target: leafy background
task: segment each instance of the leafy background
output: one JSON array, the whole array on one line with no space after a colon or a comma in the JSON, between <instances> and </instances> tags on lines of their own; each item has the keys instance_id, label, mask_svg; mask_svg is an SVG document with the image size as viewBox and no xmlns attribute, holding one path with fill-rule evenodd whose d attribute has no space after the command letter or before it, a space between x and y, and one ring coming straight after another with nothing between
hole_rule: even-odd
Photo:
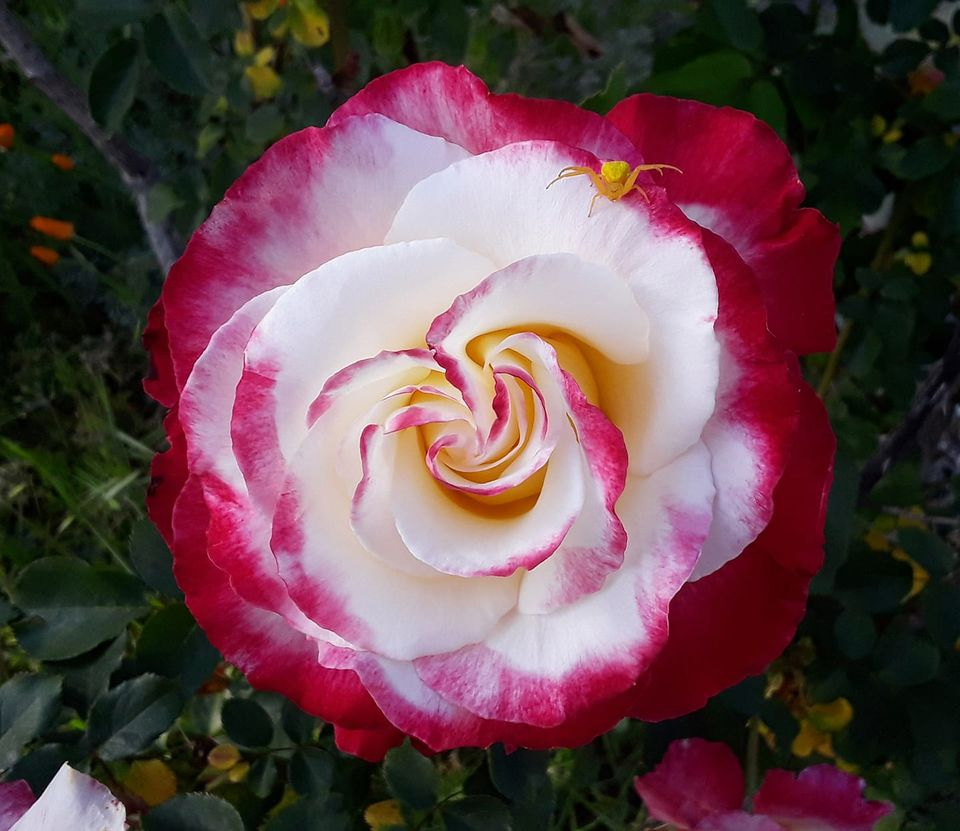
<instances>
[{"instance_id":1,"label":"leafy background","mask_svg":"<svg viewBox=\"0 0 960 831\"><path fill-rule=\"evenodd\" d=\"M627 93L646 90L746 108L771 124L793 149L811 203L840 225L845 240L836 274L841 340L834 354L810 357L804 368L829 408L841 447L828 519L826 560L795 643L761 676L749 679L686 718L650 726L628 721L583 748L544 753L467 749L425 758L406 745L375 766L342 755L333 747L332 730L277 696L256 691L216 653L191 618L171 577L169 552L142 514L149 459L163 444L160 411L139 390L146 363L139 334L163 278L124 180L64 114L0 54L0 124L0 145L0 244L0 772L6 780L25 778L39 793L64 759L106 782L127 805L134 825L152 831L240 831L244 829L639 829L652 826L632 788L632 777L651 768L671 739L693 734L726 741L744 758L752 785L767 767L799 768L824 759L863 775L876 795L899 805L883 829L948 831L960 828L960 574L957 557L960 339L955 311L960 274L960 166L956 149L960 111L960 13L936 0L886 0L819 2L540 0L505 2L330 0L0 0L0 15L12 13L80 93L106 134L120 136L153 167L140 204L148 222L185 240L236 176L272 141L305 125L322 124L335 106L374 76L422 59L464 62L495 90L572 99L602 113ZM30 225L36 215L75 223L75 234L59 240Z\"/></svg>"}]
</instances>

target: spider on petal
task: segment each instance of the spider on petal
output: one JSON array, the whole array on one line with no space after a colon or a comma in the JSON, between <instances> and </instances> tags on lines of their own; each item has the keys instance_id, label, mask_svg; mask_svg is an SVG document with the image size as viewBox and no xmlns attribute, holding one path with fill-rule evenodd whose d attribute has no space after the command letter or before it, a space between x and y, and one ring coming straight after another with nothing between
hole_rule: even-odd
<instances>
[{"instance_id":1,"label":"spider on petal","mask_svg":"<svg viewBox=\"0 0 960 831\"><path fill-rule=\"evenodd\" d=\"M670 164L648 164L638 165L632 169L626 161L607 161L602 164L599 173L588 167L572 166L563 168L554 180L547 185L547 189L559 180L584 175L589 177L597 190L591 202L587 217L591 216L597 200L602 196L611 201L618 201L636 189L649 203L649 198L643 188L635 183L639 175L642 171L655 170L663 175L665 168L682 174L682 170Z\"/></svg>"}]
</instances>

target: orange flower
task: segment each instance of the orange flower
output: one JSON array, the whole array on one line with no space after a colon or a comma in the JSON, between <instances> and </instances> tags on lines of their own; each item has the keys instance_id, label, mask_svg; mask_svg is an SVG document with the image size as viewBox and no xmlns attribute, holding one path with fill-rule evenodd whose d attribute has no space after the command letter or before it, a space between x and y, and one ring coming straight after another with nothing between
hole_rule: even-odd
<instances>
[{"instance_id":1,"label":"orange flower","mask_svg":"<svg viewBox=\"0 0 960 831\"><path fill-rule=\"evenodd\" d=\"M66 241L72 239L75 235L74 223L41 216L35 216L30 221L30 226L37 231L53 238Z\"/></svg>"},{"instance_id":2,"label":"orange flower","mask_svg":"<svg viewBox=\"0 0 960 831\"><path fill-rule=\"evenodd\" d=\"M74 169L77 163L68 155L56 153L51 156L51 162L58 168L63 171L70 171Z\"/></svg>"},{"instance_id":3,"label":"orange flower","mask_svg":"<svg viewBox=\"0 0 960 831\"><path fill-rule=\"evenodd\" d=\"M32 246L29 250L31 256L48 266L53 266L59 261L60 255L54 250L44 246Z\"/></svg>"},{"instance_id":4,"label":"orange flower","mask_svg":"<svg viewBox=\"0 0 960 831\"><path fill-rule=\"evenodd\" d=\"M0 123L0 148L6 149L10 149L14 142L16 132L14 127L8 123Z\"/></svg>"}]
</instances>

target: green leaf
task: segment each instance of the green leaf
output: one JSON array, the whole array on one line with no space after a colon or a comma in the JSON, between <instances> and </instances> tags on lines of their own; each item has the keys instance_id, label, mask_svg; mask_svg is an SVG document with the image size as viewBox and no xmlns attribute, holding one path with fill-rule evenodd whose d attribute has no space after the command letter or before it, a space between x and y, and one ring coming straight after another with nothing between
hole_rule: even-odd
<instances>
[{"instance_id":1,"label":"green leaf","mask_svg":"<svg viewBox=\"0 0 960 831\"><path fill-rule=\"evenodd\" d=\"M92 71L88 91L88 99L91 112L97 122L110 132L116 131L133 102L135 97L139 73L139 61L140 43L130 38L118 42L101 55Z\"/></svg>"},{"instance_id":2,"label":"green leaf","mask_svg":"<svg viewBox=\"0 0 960 831\"><path fill-rule=\"evenodd\" d=\"M316 828L325 831L346 831L353 827L348 816L341 811L337 800L321 798L305 798L296 802L271 819L264 827L263 831L305 831Z\"/></svg>"},{"instance_id":3,"label":"green leaf","mask_svg":"<svg viewBox=\"0 0 960 831\"><path fill-rule=\"evenodd\" d=\"M144 25L144 42L148 56L162 78L175 90L190 95L203 95L210 89L207 78L209 49L189 17L178 6L168 6L162 14L155 15Z\"/></svg>"},{"instance_id":4,"label":"green leaf","mask_svg":"<svg viewBox=\"0 0 960 831\"><path fill-rule=\"evenodd\" d=\"M510 811L504 803L492 796L479 795L445 803L442 810L442 814L446 831L511 831L513 825Z\"/></svg>"},{"instance_id":5,"label":"green leaf","mask_svg":"<svg viewBox=\"0 0 960 831\"><path fill-rule=\"evenodd\" d=\"M960 637L960 587L946 583L929 585L921 595L923 618L931 638L943 649L952 649Z\"/></svg>"},{"instance_id":6,"label":"green leaf","mask_svg":"<svg viewBox=\"0 0 960 831\"><path fill-rule=\"evenodd\" d=\"M130 621L147 611L142 582L134 576L114 569L95 569L77 557L56 556L39 559L21 571L13 592L15 602L22 610L41 619L28 622L18 629L18 638L23 648L35 657L44 660L61 660L74 657L90 650L107 639L118 636Z\"/></svg>"},{"instance_id":7,"label":"green leaf","mask_svg":"<svg viewBox=\"0 0 960 831\"><path fill-rule=\"evenodd\" d=\"M846 609L837 619L834 626L834 632L839 649L848 657L855 660L865 658L871 652L876 641L876 630L871 616L855 609Z\"/></svg>"},{"instance_id":8,"label":"green leaf","mask_svg":"<svg viewBox=\"0 0 960 831\"><path fill-rule=\"evenodd\" d=\"M913 686L927 682L936 676L939 668L940 654L936 647L907 631L891 628L886 631L877 646L876 657L880 665L878 676L883 682L895 687Z\"/></svg>"},{"instance_id":9,"label":"green leaf","mask_svg":"<svg viewBox=\"0 0 960 831\"><path fill-rule=\"evenodd\" d=\"M909 31L924 22L932 13L938 4L940 0L890 0L889 21L896 31Z\"/></svg>"},{"instance_id":10,"label":"green leaf","mask_svg":"<svg viewBox=\"0 0 960 831\"><path fill-rule=\"evenodd\" d=\"M753 70L749 60L740 53L732 51L721 51L701 56L676 69L654 75L646 84L646 89L651 92L679 97L691 98L718 105L727 104L733 99L753 76Z\"/></svg>"},{"instance_id":11,"label":"green leaf","mask_svg":"<svg viewBox=\"0 0 960 831\"><path fill-rule=\"evenodd\" d=\"M929 532L916 528L902 528L897 532L898 541L907 554L935 578L944 577L952 571L955 565L957 557L952 547L937 536Z\"/></svg>"},{"instance_id":12,"label":"green leaf","mask_svg":"<svg viewBox=\"0 0 960 831\"><path fill-rule=\"evenodd\" d=\"M611 71L603 89L585 98L581 103L580 107L602 114L607 113L612 107L626 96L627 89L626 64L620 61Z\"/></svg>"},{"instance_id":13,"label":"green leaf","mask_svg":"<svg viewBox=\"0 0 960 831\"><path fill-rule=\"evenodd\" d=\"M114 27L136 22L143 19L156 11L159 5L159 0L76 0L75 9L82 23L92 28L109 27Z\"/></svg>"},{"instance_id":14,"label":"green leaf","mask_svg":"<svg viewBox=\"0 0 960 831\"><path fill-rule=\"evenodd\" d=\"M111 675L117 669L123 657L127 642L127 633L122 633L118 638L100 645L90 652L67 661L47 663L47 669L55 674L63 676L65 697L69 705L85 713L94 701L108 689Z\"/></svg>"},{"instance_id":15,"label":"green leaf","mask_svg":"<svg viewBox=\"0 0 960 831\"><path fill-rule=\"evenodd\" d=\"M329 793L334 775L334 766L333 759L330 754L313 748L303 748L296 751L291 758L290 765L290 783L297 792L305 796L324 797Z\"/></svg>"},{"instance_id":16,"label":"green leaf","mask_svg":"<svg viewBox=\"0 0 960 831\"><path fill-rule=\"evenodd\" d=\"M144 519L134 524L129 541L129 552L132 565L138 574L149 587L169 597L183 600L183 595L176 583L173 574L173 560L171 552L157 529L149 520Z\"/></svg>"},{"instance_id":17,"label":"green leaf","mask_svg":"<svg viewBox=\"0 0 960 831\"><path fill-rule=\"evenodd\" d=\"M787 108L776 85L769 80L762 79L755 82L749 87L744 107L773 128L782 138L786 138L787 120Z\"/></svg>"},{"instance_id":18,"label":"green leaf","mask_svg":"<svg viewBox=\"0 0 960 831\"><path fill-rule=\"evenodd\" d=\"M549 752L517 749L507 753L502 744L497 744L490 748L488 755L491 779L498 791L509 799L514 823L518 828L538 828L547 826L554 807L555 798L552 784L547 773L550 756Z\"/></svg>"},{"instance_id":19,"label":"green leaf","mask_svg":"<svg viewBox=\"0 0 960 831\"><path fill-rule=\"evenodd\" d=\"M383 766L384 779L391 794L404 804L418 810L430 809L436 802L440 780L432 762L417 752L407 740L402 746L390 750L387 754Z\"/></svg>"},{"instance_id":20,"label":"green leaf","mask_svg":"<svg viewBox=\"0 0 960 831\"><path fill-rule=\"evenodd\" d=\"M709 6L717 20L728 42L736 48L742 51L755 56L761 53L763 46L764 34L756 13L750 8L744 0L710 0Z\"/></svg>"},{"instance_id":21,"label":"green leaf","mask_svg":"<svg viewBox=\"0 0 960 831\"><path fill-rule=\"evenodd\" d=\"M233 698L224 702L221 719L226 733L234 743L247 747L265 747L272 741L274 728L271 718L261 706L251 699Z\"/></svg>"},{"instance_id":22,"label":"green leaf","mask_svg":"<svg viewBox=\"0 0 960 831\"><path fill-rule=\"evenodd\" d=\"M272 104L265 104L254 110L247 119L245 127L245 134L248 140L257 145L262 145L278 137L284 128L284 118L278 107Z\"/></svg>"},{"instance_id":23,"label":"green leaf","mask_svg":"<svg viewBox=\"0 0 960 831\"><path fill-rule=\"evenodd\" d=\"M284 699L281 711L281 722L286 735L296 744L305 744L310 742L317 727L317 719L302 710L290 700Z\"/></svg>"},{"instance_id":24,"label":"green leaf","mask_svg":"<svg viewBox=\"0 0 960 831\"><path fill-rule=\"evenodd\" d=\"M151 222L162 223L175 210L184 204L184 200L178 195L173 187L165 182L161 182L152 186L147 195L147 216Z\"/></svg>"},{"instance_id":25,"label":"green leaf","mask_svg":"<svg viewBox=\"0 0 960 831\"><path fill-rule=\"evenodd\" d=\"M143 675L120 684L98 699L91 712L89 727L89 737L92 744L98 748L98 755L106 761L118 760L138 753L150 745L154 739L170 727L181 711L184 701L178 686L169 680L152 675Z\"/></svg>"},{"instance_id":26,"label":"green leaf","mask_svg":"<svg viewBox=\"0 0 960 831\"><path fill-rule=\"evenodd\" d=\"M24 674L13 677L0 687L0 770L8 768L16 761L22 748L50 727L59 712L60 705L61 679L49 676Z\"/></svg>"},{"instance_id":27,"label":"green leaf","mask_svg":"<svg viewBox=\"0 0 960 831\"><path fill-rule=\"evenodd\" d=\"M945 121L953 121L960 118L960 79L951 79L944 82L925 98L921 104L921 108L936 115Z\"/></svg>"},{"instance_id":28,"label":"green leaf","mask_svg":"<svg viewBox=\"0 0 960 831\"><path fill-rule=\"evenodd\" d=\"M137 643L137 657L140 670L180 679L186 692L192 693L209 677L216 667L220 659L219 653L209 642L184 604L173 604L153 614L147 621Z\"/></svg>"},{"instance_id":29,"label":"green leaf","mask_svg":"<svg viewBox=\"0 0 960 831\"><path fill-rule=\"evenodd\" d=\"M143 819L143 831L244 831L243 823L235 808L225 801L211 795L190 793L178 795L151 810Z\"/></svg>"}]
</instances>

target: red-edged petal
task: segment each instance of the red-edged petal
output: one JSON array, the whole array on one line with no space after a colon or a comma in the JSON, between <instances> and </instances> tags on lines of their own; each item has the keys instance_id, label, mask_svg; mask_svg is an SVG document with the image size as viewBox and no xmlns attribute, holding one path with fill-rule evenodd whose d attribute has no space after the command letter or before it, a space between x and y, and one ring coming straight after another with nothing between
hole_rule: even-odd
<instances>
[{"instance_id":1,"label":"red-edged petal","mask_svg":"<svg viewBox=\"0 0 960 831\"><path fill-rule=\"evenodd\" d=\"M835 342L834 305L832 290L833 269L840 243L838 229L813 210L798 208L805 194L788 150L771 128L747 112L643 93L629 98L616 105L606 117L635 142L646 162L673 164L683 170L683 175L665 176L662 183L669 195L692 219L729 241L756 273L769 315L771 330L786 347L800 354L831 350Z\"/></svg>"},{"instance_id":2,"label":"red-edged petal","mask_svg":"<svg viewBox=\"0 0 960 831\"><path fill-rule=\"evenodd\" d=\"M173 407L176 402L178 393L165 323L162 297L154 305L148 314L143 339L143 344L148 354L150 364L147 377L143 381L143 388L152 397L165 407Z\"/></svg>"},{"instance_id":3,"label":"red-edged petal","mask_svg":"<svg viewBox=\"0 0 960 831\"><path fill-rule=\"evenodd\" d=\"M673 600L670 611L670 638L660 655L632 692L632 715L650 721L671 718L699 708L711 696L750 675L757 674L787 646L804 612L809 582L822 564L826 499L832 477L835 442L823 405L794 369L799 405L798 435L783 475L774 492L774 515L764 532L739 556L706 578L685 585Z\"/></svg>"},{"instance_id":4,"label":"red-edged petal","mask_svg":"<svg viewBox=\"0 0 960 831\"><path fill-rule=\"evenodd\" d=\"M392 726L381 729L350 729L334 724L334 734L336 745L341 751L351 754L371 763L381 762L387 751L401 744L406 735Z\"/></svg>"},{"instance_id":5,"label":"red-edged petal","mask_svg":"<svg viewBox=\"0 0 960 831\"><path fill-rule=\"evenodd\" d=\"M151 478L146 501L148 513L151 520L157 527L167 544L171 547L173 541L172 518L175 502L189 475L187 463L186 442L178 417L178 412L176 407L167 414L164 423L168 441L170 445L169 449L154 456L151 465Z\"/></svg>"},{"instance_id":6,"label":"red-edged petal","mask_svg":"<svg viewBox=\"0 0 960 831\"><path fill-rule=\"evenodd\" d=\"M36 800L28 784L22 780L9 783L0 783L0 831L9 831L14 824Z\"/></svg>"},{"instance_id":7,"label":"red-edged petal","mask_svg":"<svg viewBox=\"0 0 960 831\"><path fill-rule=\"evenodd\" d=\"M353 672L327 669L319 663L317 642L296 630L279 615L262 609L243 600L231 587L228 575L213 565L207 556L207 529L210 519L199 478L191 477L183 488L174 510L173 525L175 537L173 546L175 575L191 611L213 644L245 673L254 686L283 693L305 710L326 720L354 728L383 728L389 726Z\"/></svg>"},{"instance_id":8,"label":"red-edged petal","mask_svg":"<svg viewBox=\"0 0 960 831\"><path fill-rule=\"evenodd\" d=\"M716 329L721 345L720 378L716 408L704 432L704 440L711 453L713 475L717 490L712 527L691 580L701 579L734 558L766 527L774 510L773 494L797 436L797 386L783 349L768 331L766 313L753 274L729 244L710 232L704 232L704 242L718 281L719 305Z\"/></svg>"},{"instance_id":9,"label":"red-edged petal","mask_svg":"<svg viewBox=\"0 0 960 831\"><path fill-rule=\"evenodd\" d=\"M482 81L462 66L455 68L437 61L414 65L377 78L339 108L329 120L328 126L340 124L347 118L376 112L426 134L442 137L476 154L499 148L512 143L537 139L556 141L587 150L604 159L634 159L637 149L619 131L603 118L567 102L527 98L513 94L492 95Z\"/></svg>"},{"instance_id":10,"label":"red-edged petal","mask_svg":"<svg viewBox=\"0 0 960 831\"><path fill-rule=\"evenodd\" d=\"M709 457L704 445L697 445L673 463L649 478L629 477L619 505L629 541L622 568L609 576L601 589L547 614L524 614L517 608L505 616L485 640L445 654L428 655L413 662L419 676L445 699L485 718L524 723L543 728L556 728L629 687L655 657L668 637L667 610L672 596L690 574L707 532L714 488L708 475Z\"/></svg>"},{"instance_id":11,"label":"red-edged petal","mask_svg":"<svg viewBox=\"0 0 960 831\"><path fill-rule=\"evenodd\" d=\"M725 813L708 816L695 827L694 831L784 831L784 827L766 817L747 814L741 811Z\"/></svg>"},{"instance_id":12,"label":"red-edged petal","mask_svg":"<svg viewBox=\"0 0 960 831\"><path fill-rule=\"evenodd\" d=\"M341 253L381 244L395 212L414 183L465 155L461 147L418 133L378 115L342 121L336 128L307 128L276 143L237 180L201 227L195 232L183 256L172 268L163 289L162 306L178 388L182 387L194 363L218 327L249 299L277 286L289 284Z\"/></svg>"},{"instance_id":13,"label":"red-edged petal","mask_svg":"<svg viewBox=\"0 0 960 831\"><path fill-rule=\"evenodd\" d=\"M753 800L754 811L774 819L790 831L871 831L879 820L892 812L893 806L886 802L865 800L862 795L865 784L859 777L825 764L808 767L798 774L783 770L772 770L767 773Z\"/></svg>"},{"instance_id":14,"label":"red-edged petal","mask_svg":"<svg viewBox=\"0 0 960 831\"><path fill-rule=\"evenodd\" d=\"M744 797L745 783L744 775L738 759L726 744L693 738L673 741L663 758L651 773L636 778L634 783L652 818L673 824L680 829L691 829L706 817L714 813L734 811L740 807Z\"/></svg>"}]
</instances>

